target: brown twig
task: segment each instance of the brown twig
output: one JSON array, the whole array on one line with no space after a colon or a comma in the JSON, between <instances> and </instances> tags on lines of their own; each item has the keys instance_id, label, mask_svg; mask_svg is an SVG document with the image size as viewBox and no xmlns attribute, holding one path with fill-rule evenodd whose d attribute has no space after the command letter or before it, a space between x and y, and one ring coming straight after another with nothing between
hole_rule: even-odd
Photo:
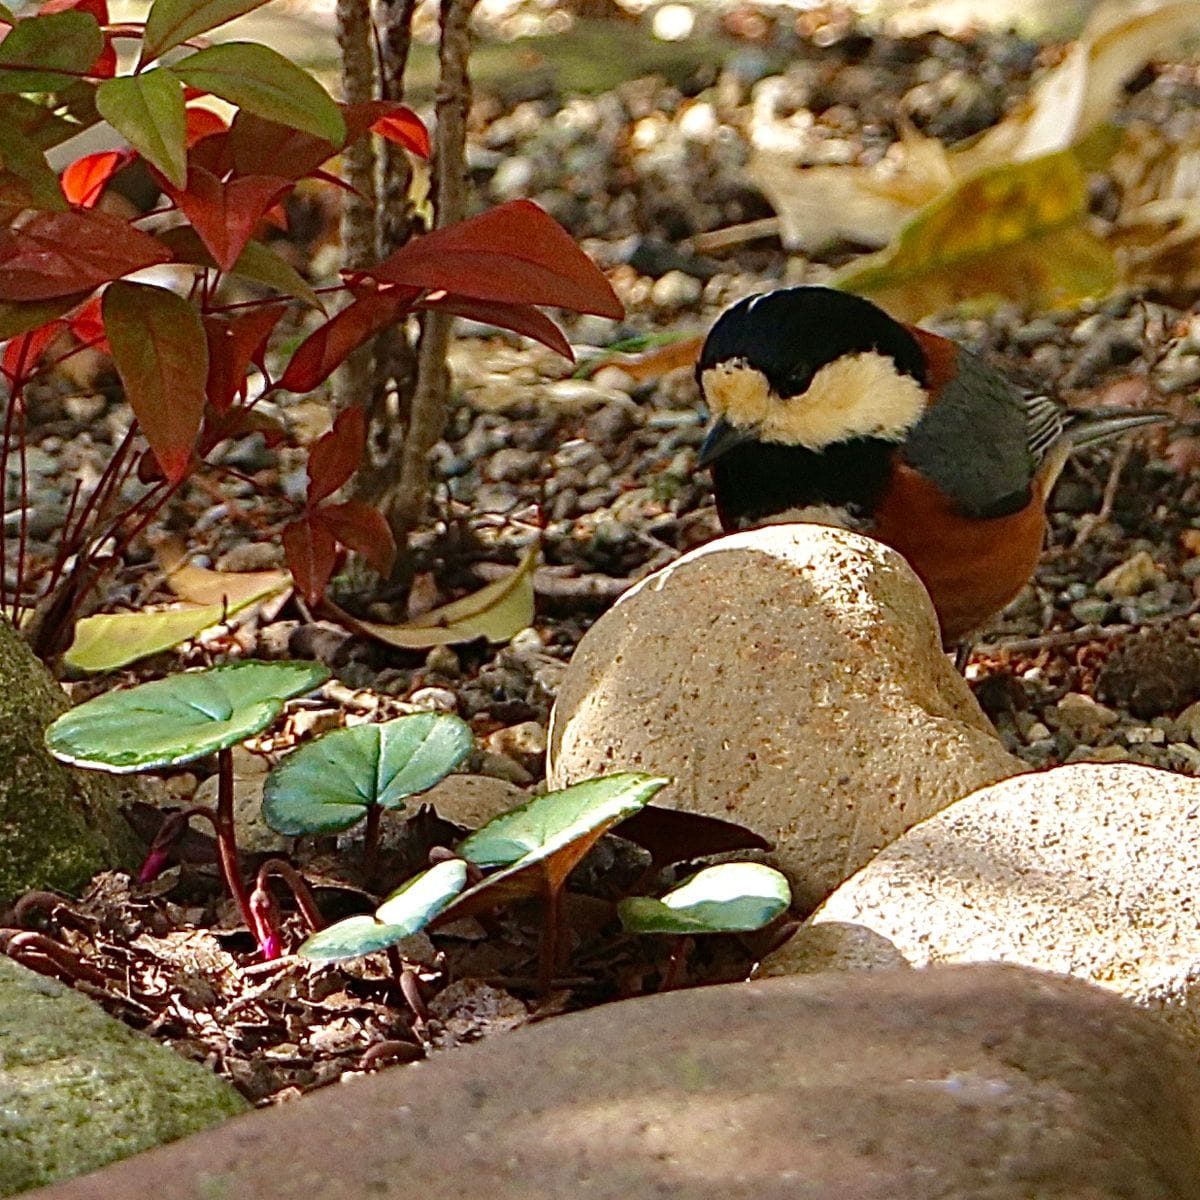
<instances>
[{"instance_id":1,"label":"brown twig","mask_svg":"<svg viewBox=\"0 0 1200 1200\"><path fill-rule=\"evenodd\" d=\"M453 318L444 312L425 312L417 352L417 379L396 489L388 501L388 518L398 544L402 546L421 519L429 493L430 470L429 455L444 429L450 378L446 361ZM437 115L434 156L436 222L439 229L466 217L468 189L465 155L466 129L471 92L468 66L471 42L469 23L476 0L441 0L440 75L436 106ZM407 568L406 556L401 554L397 561L401 573Z\"/></svg>"},{"instance_id":2,"label":"brown twig","mask_svg":"<svg viewBox=\"0 0 1200 1200\"><path fill-rule=\"evenodd\" d=\"M341 229L344 268L363 269L373 261L375 253L375 217L377 201L375 146L370 135L355 140L342 151L348 190L343 198ZM342 61L341 79L343 98L347 104L359 104L373 100L375 92L375 62L370 0L336 0L337 37ZM337 371L334 382L335 410L340 411L369 394L373 372L372 352L369 343L352 353Z\"/></svg>"},{"instance_id":3,"label":"brown twig","mask_svg":"<svg viewBox=\"0 0 1200 1200\"><path fill-rule=\"evenodd\" d=\"M1093 514L1086 514L1081 521L1081 526L1071 546L1071 550L1077 550L1086 543L1094 531L1106 522L1111 516L1123 471L1129 461L1132 451L1132 442L1124 441L1118 447L1114 455L1099 510Z\"/></svg>"}]
</instances>

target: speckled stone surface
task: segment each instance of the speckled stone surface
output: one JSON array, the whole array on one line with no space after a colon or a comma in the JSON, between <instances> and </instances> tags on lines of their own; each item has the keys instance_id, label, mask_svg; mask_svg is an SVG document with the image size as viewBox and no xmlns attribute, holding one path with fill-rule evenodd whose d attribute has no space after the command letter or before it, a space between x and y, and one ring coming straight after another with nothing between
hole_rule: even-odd
<instances>
[{"instance_id":1,"label":"speckled stone surface","mask_svg":"<svg viewBox=\"0 0 1200 1200\"><path fill-rule=\"evenodd\" d=\"M1117 997L1074 981L1007 966L844 973L693 989L618 1003L543 1022L243 1118L37 1195L35 1200L305 1200L567 1200L931 1200L935 1197L989 1200L1195 1200L1199 1195L1200 1073L1169 1030Z\"/></svg>"},{"instance_id":2,"label":"speckled stone surface","mask_svg":"<svg viewBox=\"0 0 1200 1200\"><path fill-rule=\"evenodd\" d=\"M0 1195L7 1196L89 1171L144 1149L196 1132L246 1109L246 1101L212 1073L115 1020L83 996L0 956Z\"/></svg>"},{"instance_id":3,"label":"speckled stone surface","mask_svg":"<svg viewBox=\"0 0 1200 1200\"><path fill-rule=\"evenodd\" d=\"M814 915L813 923L864 928L915 966L951 962L1004 961L1067 974L1109 988L1164 1017L1200 1050L1200 923L1197 919L1196 882L1200 875L1200 781L1136 764L1076 764L1010 779L977 792L910 830L835 892ZM808 940L803 936L765 960L767 974L807 969ZM838 960L827 951L822 966Z\"/></svg>"},{"instance_id":4,"label":"speckled stone surface","mask_svg":"<svg viewBox=\"0 0 1200 1200\"><path fill-rule=\"evenodd\" d=\"M632 588L583 638L561 684L551 723L548 778L558 788L607 770L644 770L676 779L655 802L740 822L775 843L773 862L789 876L800 907L809 910L906 828L981 786L1025 768L1008 753L938 643L934 613L924 589L905 562L889 548L855 533L822 525L776 525L719 539L690 553Z\"/></svg>"}]
</instances>

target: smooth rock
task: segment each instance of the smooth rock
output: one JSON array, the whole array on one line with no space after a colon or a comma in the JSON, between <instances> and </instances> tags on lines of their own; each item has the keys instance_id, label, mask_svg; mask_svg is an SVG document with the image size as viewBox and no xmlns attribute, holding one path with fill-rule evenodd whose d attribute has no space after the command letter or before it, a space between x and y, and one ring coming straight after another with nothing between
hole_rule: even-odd
<instances>
[{"instance_id":1,"label":"smooth rock","mask_svg":"<svg viewBox=\"0 0 1200 1200\"><path fill-rule=\"evenodd\" d=\"M246 1110L246 1101L210 1071L115 1020L83 996L0 956L0 1195L8 1196L84 1173L153 1146L191 1134Z\"/></svg>"},{"instance_id":2,"label":"smooth rock","mask_svg":"<svg viewBox=\"0 0 1200 1200\"><path fill-rule=\"evenodd\" d=\"M498 815L526 802L530 797L526 791L512 783L500 778L482 775L452 774L419 796L419 804L432 804L438 815L456 824L473 830L479 828Z\"/></svg>"},{"instance_id":3,"label":"smooth rock","mask_svg":"<svg viewBox=\"0 0 1200 1200\"><path fill-rule=\"evenodd\" d=\"M150 1195L157 1200L289 1200L316 1196L323 1200L567 1200L949 1200L1193 1200L1200 1195L1200 1072L1170 1031L1117 998L1074 981L1000 966L822 975L678 991L559 1017L276 1107L31 1197L35 1200L106 1200Z\"/></svg>"},{"instance_id":4,"label":"smooth rock","mask_svg":"<svg viewBox=\"0 0 1200 1200\"><path fill-rule=\"evenodd\" d=\"M1200 1049L1200 929L1195 910L1196 881L1200 876L1200 780L1137 764L1077 763L1010 779L977 792L910 830L838 889L813 915L812 922L852 923L888 940L912 966L952 962L1007 962L1070 975L1110 989L1162 1016ZM764 961L763 972L776 975L804 965L788 943Z\"/></svg>"},{"instance_id":5,"label":"smooth rock","mask_svg":"<svg viewBox=\"0 0 1200 1200\"><path fill-rule=\"evenodd\" d=\"M800 909L809 910L905 829L979 787L1026 768L1007 753L964 682L940 649L934 614L925 590L900 555L876 542L842 529L808 525L774 525L710 542L631 588L586 634L564 676L551 719L548 778L555 789L604 772L642 770L675 778L655 802L739 822L775 843L772 861L789 875Z\"/></svg>"}]
</instances>

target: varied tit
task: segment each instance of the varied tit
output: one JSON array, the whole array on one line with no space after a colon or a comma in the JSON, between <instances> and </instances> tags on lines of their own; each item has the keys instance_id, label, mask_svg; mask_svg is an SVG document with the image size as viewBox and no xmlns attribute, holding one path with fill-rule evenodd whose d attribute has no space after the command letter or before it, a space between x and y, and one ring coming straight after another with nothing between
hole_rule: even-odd
<instances>
[{"instance_id":1,"label":"varied tit","mask_svg":"<svg viewBox=\"0 0 1200 1200\"><path fill-rule=\"evenodd\" d=\"M893 547L906 558L931 594L946 646L955 645L1014 599L1037 565L1044 544L1046 499L1071 450L1165 418L1159 413L1069 412L1045 396L1028 396L976 356L948 339L896 321L867 299L821 287L795 287L751 297L726 310L710 331L697 366L697 379L713 420L697 462L711 468L718 515L726 531L790 520L842 525L861 531Z\"/></svg>"}]
</instances>

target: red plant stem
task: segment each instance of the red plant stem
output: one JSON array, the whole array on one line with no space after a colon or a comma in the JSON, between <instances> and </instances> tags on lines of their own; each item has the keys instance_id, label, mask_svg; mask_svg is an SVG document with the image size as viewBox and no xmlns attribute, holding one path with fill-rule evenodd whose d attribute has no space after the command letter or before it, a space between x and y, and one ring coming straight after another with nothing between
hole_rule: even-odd
<instances>
[{"instance_id":1,"label":"red plant stem","mask_svg":"<svg viewBox=\"0 0 1200 1200\"><path fill-rule=\"evenodd\" d=\"M19 497L18 552L12 611L14 625L19 628L22 607L21 598L25 588L28 535L29 490L28 483L26 407L23 388L20 394L18 445L19 469ZM9 402L13 405L18 404L15 394Z\"/></svg>"},{"instance_id":2,"label":"red plant stem","mask_svg":"<svg viewBox=\"0 0 1200 1200\"><path fill-rule=\"evenodd\" d=\"M663 974L658 991L665 992L677 988L684 980L686 961L691 948L695 940L689 935L680 935L673 940L671 952L667 967Z\"/></svg>"},{"instance_id":3,"label":"red plant stem","mask_svg":"<svg viewBox=\"0 0 1200 1200\"><path fill-rule=\"evenodd\" d=\"M419 1044L393 1039L389 1039L373 1044L364 1051L359 1062L359 1070L365 1070L382 1062L396 1061L405 1063L418 1061L425 1056L423 1048Z\"/></svg>"},{"instance_id":4,"label":"red plant stem","mask_svg":"<svg viewBox=\"0 0 1200 1200\"><path fill-rule=\"evenodd\" d=\"M551 991L558 958L559 931L562 912L561 903L562 893L561 886L555 887L548 876L545 883L543 914L543 925L539 953L539 963L538 986L540 999L545 1000Z\"/></svg>"},{"instance_id":5,"label":"red plant stem","mask_svg":"<svg viewBox=\"0 0 1200 1200\"><path fill-rule=\"evenodd\" d=\"M4 569L7 553L7 540L6 525L3 518L7 513L7 467L12 429L13 414L23 392L23 384L15 382L6 407L3 434L3 441L0 445L0 611L8 611L7 584L7 573ZM20 381L29 342L25 342L22 346L14 376L16 380Z\"/></svg>"},{"instance_id":6,"label":"red plant stem","mask_svg":"<svg viewBox=\"0 0 1200 1200\"><path fill-rule=\"evenodd\" d=\"M258 889L265 890L267 881L272 874L283 880L293 894L297 907L311 931L315 932L325 927L325 922L305 881L300 873L284 860L276 858L266 860L261 866L257 874L256 885Z\"/></svg>"},{"instance_id":7,"label":"red plant stem","mask_svg":"<svg viewBox=\"0 0 1200 1200\"><path fill-rule=\"evenodd\" d=\"M382 808L376 803L371 803L368 808L365 835L363 862L364 875L370 880L375 876L378 864L378 855L380 835L380 827Z\"/></svg>"},{"instance_id":8,"label":"red plant stem","mask_svg":"<svg viewBox=\"0 0 1200 1200\"><path fill-rule=\"evenodd\" d=\"M399 984L401 992L417 1022L423 1025L428 1022L429 1012L421 993L419 979L415 970L409 967L403 967L399 974ZM398 955L396 948L392 946L391 950Z\"/></svg>"},{"instance_id":9,"label":"red plant stem","mask_svg":"<svg viewBox=\"0 0 1200 1200\"><path fill-rule=\"evenodd\" d=\"M257 928L249 902L249 895L240 874L233 812L234 785L232 751L227 748L220 751L218 757L218 799L215 825L220 866L228 889L238 906L244 921L252 932Z\"/></svg>"},{"instance_id":10,"label":"red plant stem","mask_svg":"<svg viewBox=\"0 0 1200 1200\"><path fill-rule=\"evenodd\" d=\"M6 955L20 962L25 953L30 951L47 959L73 982L87 981L101 986L107 982L102 972L81 960L68 949L43 934L32 931L23 931L8 939L5 948Z\"/></svg>"}]
</instances>

